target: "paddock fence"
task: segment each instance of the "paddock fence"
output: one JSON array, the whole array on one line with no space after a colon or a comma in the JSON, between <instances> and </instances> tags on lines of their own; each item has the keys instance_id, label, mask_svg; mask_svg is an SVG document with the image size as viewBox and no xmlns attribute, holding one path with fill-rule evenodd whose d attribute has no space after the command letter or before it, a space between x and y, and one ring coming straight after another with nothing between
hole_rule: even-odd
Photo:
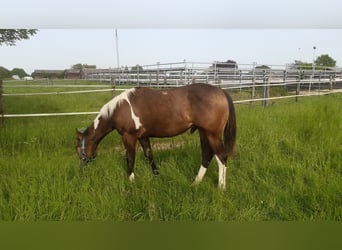
<instances>
[{"instance_id":1,"label":"paddock fence","mask_svg":"<svg viewBox=\"0 0 342 250\"><path fill-rule=\"evenodd\" d=\"M320 82L329 79L342 78L342 68L337 68L321 67L317 66L312 68L302 68L293 64L283 65L260 65L256 63L252 64L221 63L217 62L212 63L190 62L185 61L176 63L159 63L151 65L137 65L131 68L125 67L118 69L90 69L85 71L84 79L100 81L106 82L115 81L117 85L124 84L131 84L139 86L158 86L162 87L175 86L175 87L188 84L195 82L201 82L209 84L230 85L247 84L253 81L259 82L263 82L265 78L271 78L274 80L285 82L292 81L304 80L309 83Z\"/></svg>"},{"instance_id":2,"label":"paddock fence","mask_svg":"<svg viewBox=\"0 0 342 250\"><path fill-rule=\"evenodd\" d=\"M51 81L46 81L50 84L5 85L6 87L47 88L97 88L90 90L68 91L52 91L37 93L3 93L0 96L0 113L2 118L11 117L32 117L55 116L78 115L95 114L99 112L83 112L31 114L4 114L2 102L3 102L3 96L19 96L75 94L103 92L112 92L114 97L116 91L121 91L127 89L124 87L142 87L165 88L178 87L190 84L199 83L205 83L217 86L230 92L236 104L241 104L254 105L258 103L266 107L277 100L292 98L297 100L301 97L324 95L342 92L342 68L329 68L315 67L311 69L298 68L293 65L270 65L223 63L205 63L181 62L179 63L169 63L150 65L138 65L130 68L112 69L95 69L87 70L84 80L97 82L97 84L86 85L82 84L51 84ZM2 89L0 84L0 94ZM98 84L99 81L103 83Z\"/></svg>"}]
</instances>

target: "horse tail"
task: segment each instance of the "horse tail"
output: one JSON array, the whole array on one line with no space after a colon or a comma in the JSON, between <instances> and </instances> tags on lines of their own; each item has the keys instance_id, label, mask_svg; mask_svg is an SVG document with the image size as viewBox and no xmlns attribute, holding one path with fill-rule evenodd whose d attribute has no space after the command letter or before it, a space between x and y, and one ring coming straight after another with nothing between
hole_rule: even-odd
<instances>
[{"instance_id":1,"label":"horse tail","mask_svg":"<svg viewBox=\"0 0 342 250\"><path fill-rule=\"evenodd\" d=\"M227 156L231 156L234 150L234 148L236 141L236 135L237 131L236 122L236 117L235 110L232 98L231 97L227 92L225 92L228 102L228 108L229 112L228 116L228 120L225 127L224 132L224 145Z\"/></svg>"}]
</instances>

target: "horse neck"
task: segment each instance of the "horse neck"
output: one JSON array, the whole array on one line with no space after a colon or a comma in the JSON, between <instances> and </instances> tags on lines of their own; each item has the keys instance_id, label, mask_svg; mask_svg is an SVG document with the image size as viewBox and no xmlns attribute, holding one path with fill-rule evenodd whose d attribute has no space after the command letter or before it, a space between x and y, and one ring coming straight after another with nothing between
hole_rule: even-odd
<instances>
[{"instance_id":1,"label":"horse neck","mask_svg":"<svg viewBox=\"0 0 342 250\"><path fill-rule=\"evenodd\" d=\"M113 130L111 127L103 126L103 124L100 124L95 131L94 126L94 124L92 124L89 128L92 134L90 135L96 145L99 144L102 139Z\"/></svg>"}]
</instances>

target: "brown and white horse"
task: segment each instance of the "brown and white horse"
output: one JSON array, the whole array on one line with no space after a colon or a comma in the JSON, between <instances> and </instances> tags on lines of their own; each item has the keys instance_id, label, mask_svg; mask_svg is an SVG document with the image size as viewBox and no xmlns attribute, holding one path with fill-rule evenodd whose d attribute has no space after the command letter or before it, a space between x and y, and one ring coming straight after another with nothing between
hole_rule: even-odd
<instances>
[{"instance_id":1,"label":"brown and white horse","mask_svg":"<svg viewBox=\"0 0 342 250\"><path fill-rule=\"evenodd\" d=\"M125 91L115 97L102 107L98 115L89 127L84 131L76 130L77 143L76 150L83 166L95 158L98 145L107 134L116 129L121 136L126 152L129 179L134 181L134 166L137 140L139 141L155 175L160 174L154 162L149 137L170 137L178 135L190 129L191 133L197 129L199 133L202 152L202 163L194 183L201 183L211 159L215 156L219 169L219 177L218 184L219 188L225 189L226 183L226 165L228 156L233 150L236 139L236 122L235 111L232 99L228 93L216 87L205 84L193 84L173 89L161 90L146 88L133 88Z\"/></svg>"}]
</instances>

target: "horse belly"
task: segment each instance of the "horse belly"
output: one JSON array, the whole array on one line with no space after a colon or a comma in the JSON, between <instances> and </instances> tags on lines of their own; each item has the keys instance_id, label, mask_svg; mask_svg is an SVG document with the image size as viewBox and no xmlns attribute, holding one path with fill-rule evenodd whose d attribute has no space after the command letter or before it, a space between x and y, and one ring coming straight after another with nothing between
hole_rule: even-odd
<instances>
[{"instance_id":1,"label":"horse belly","mask_svg":"<svg viewBox=\"0 0 342 250\"><path fill-rule=\"evenodd\" d=\"M175 118L174 116L161 116L156 119L151 120L151 122L146 122L148 123L143 124L143 126L145 130L145 134L152 137L171 137L183 133L187 130L192 126L192 123L186 119Z\"/></svg>"}]
</instances>

